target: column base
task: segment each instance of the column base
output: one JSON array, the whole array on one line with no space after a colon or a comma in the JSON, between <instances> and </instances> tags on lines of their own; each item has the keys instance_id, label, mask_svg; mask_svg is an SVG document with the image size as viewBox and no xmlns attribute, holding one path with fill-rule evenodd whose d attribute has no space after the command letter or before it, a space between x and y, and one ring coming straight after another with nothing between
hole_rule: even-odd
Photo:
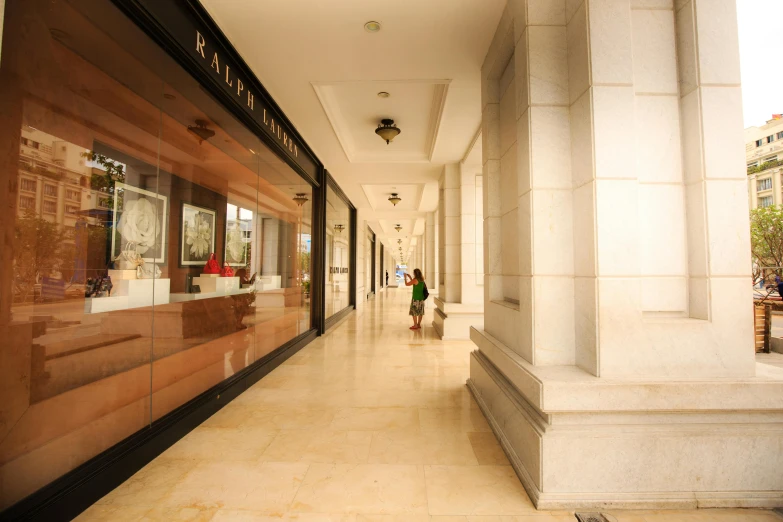
<instances>
[{"instance_id":1,"label":"column base","mask_svg":"<svg viewBox=\"0 0 783 522\"><path fill-rule=\"evenodd\" d=\"M534 367L484 331L473 329L470 337L480 348L472 354L468 385L537 509L673 509L719 507L778 507L783 502L783 369L760 364L755 379L685 382L681 381L625 381L600 379L574 367Z\"/></svg>"},{"instance_id":2,"label":"column base","mask_svg":"<svg viewBox=\"0 0 783 522\"><path fill-rule=\"evenodd\" d=\"M470 339L470 330L472 326L479 328L483 328L484 322L484 311L483 304L474 304L448 303L434 296L433 301L436 307L434 312L432 325L439 336L441 340L451 340Z\"/></svg>"}]
</instances>

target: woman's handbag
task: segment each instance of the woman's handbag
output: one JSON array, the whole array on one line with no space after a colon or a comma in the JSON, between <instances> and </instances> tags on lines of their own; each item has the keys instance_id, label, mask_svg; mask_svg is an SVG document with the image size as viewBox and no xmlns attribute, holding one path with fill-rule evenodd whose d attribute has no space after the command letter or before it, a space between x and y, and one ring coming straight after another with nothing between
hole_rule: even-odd
<instances>
[{"instance_id":1,"label":"woman's handbag","mask_svg":"<svg viewBox=\"0 0 783 522\"><path fill-rule=\"evenodd\" d=\"M137 253L136 248L136 242L128 241L121 252L114 261L115 270L135 270L144 264L144 262L140 254Z\"/></svg>"},{"instance_id":2,"label":"woman's handbag","mask_svg":"<svg viewBox=\"0 0 783 522\"><path fill-rule=\"evenodd\" d=\"M428 288L427 287L426 283L422 283L424 284L423 292L423 296L424 300L427 300L429 296Z\"/></svg>"}]
</instances>

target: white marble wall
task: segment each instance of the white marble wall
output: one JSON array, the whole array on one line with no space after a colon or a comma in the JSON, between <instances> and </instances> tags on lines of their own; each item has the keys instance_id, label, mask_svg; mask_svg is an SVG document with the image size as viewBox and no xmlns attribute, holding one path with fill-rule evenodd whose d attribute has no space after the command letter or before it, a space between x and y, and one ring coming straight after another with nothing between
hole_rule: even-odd
<instances>
[{"instance_id":1,"label":"white marble wall","mask_svg":"<svg viewBox=\"0 0 783 522\"><path fill-rule=\"evenodd\" d=\"M775 505L783 499L780 458L783 373L754 361L748 213L740 96L736 12L733 0L509 0L482 68L484 240L485 244L485 326L470 333L476 343L469 385L538 507L725 505ZM615 481L585 472L598 466L623 479ZM759 454L742 453L751 444ZM516 185L516 200L508 195Z\"/></svg>"},{"instance_id":2,"label":"white marble wall","mask_svg":"<svg viewBox=\"0 0 783 522\"><path fill-rule=\"evenodd\" d=\"M482 70L485 272L485 309L492 310L485 328L526 360L537 365L575 365L599 376L749 376L754 368L749 301L749 252L738 62L736 58L736 16L723 0L680 1L675 12L672 1L614 0L573 1L515 0L510 1Z\"/></svg>"},{"instance_id":3,"label":"white marble wall","mask_svg":"<svg viewBox=\"0 0 783 522\"><path fill-rule=\"evenodd\" d=\"M461 199L460 195L461 181L460 169L458 164L446 164L439 185L440 196L439 215L440 224L439 249L440 275L439 297L445 301L461 303L461 224L460 209Z\"/></svg>"},{"instance_id":4,"label":"white marble wall","mask_svg":"<svg viewBox=\"0 0 783 522\"><path fill-rule=\"evenodd\" d=\"M476 261L482 258L483 240L483 225L481 200L477 200L477 178L481 184L481 171L479 166L461 163L460 168L460 273L461 303L470 304L483 304L484 296L483 283L483 264Z\"/></svg>"},{"instance_id":5,"label":"white marble wall","mask_svg":"<svg viewBox=\"0 0 783 522\"><path fill-rule=\"evenodd\" d=\"M437 234L438 228L438 211L427 213L424 239L425 245L425 278L428 282L428 288L431 288L430 293L434 295L438 295L439 289L438 260L437 256L438 250L437 246L438 244Z\"/></svg>"}]
</instances>

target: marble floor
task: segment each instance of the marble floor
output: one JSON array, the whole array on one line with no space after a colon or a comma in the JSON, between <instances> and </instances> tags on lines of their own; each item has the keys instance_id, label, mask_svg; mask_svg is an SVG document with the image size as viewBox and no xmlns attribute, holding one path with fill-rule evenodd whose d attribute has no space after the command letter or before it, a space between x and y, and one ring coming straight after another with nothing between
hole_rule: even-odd
<instances>
[{"instance_id":1,"label":"marble floor","mask_svg":"<svg viewBox=\"0 0 783 522\"><path fill-rule=\"evenodd\" d=\"M78 517L77 521L174 521L431 522L574 522L572 512L538 512L533 506L465 386L472 342L439 342L431 326L432 309L428 309L424 329L412 332L407 314L410 292L403 288L381 293L360 312L353 313L326 335L313 342ZM698 511L608 512L611 522L783 522L783 518L764 510L702 510Z\"/></svg>"}]
</instances>

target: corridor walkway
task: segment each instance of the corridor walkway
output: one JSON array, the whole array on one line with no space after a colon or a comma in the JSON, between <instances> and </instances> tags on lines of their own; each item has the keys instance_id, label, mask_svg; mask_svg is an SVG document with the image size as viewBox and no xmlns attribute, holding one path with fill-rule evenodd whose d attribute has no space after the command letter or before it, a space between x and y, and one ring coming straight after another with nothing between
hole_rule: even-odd
<instances>
[{"instance_id":1,"label":"corridor walkway","mask_svg":"<svg viewBox=\"0 0 783 522\"><path fill-rule=\"evenodd\" d=\"M427 312L423 331L410 331L407 310L411 292L401 288L382 293L361 312L352 314L330 333L312 343L79 517L78 521L208 521L405 522L574 522L570 512L536 512L464 384L469 374L468 356L473 347L471 342L440 342L431 328L431 307ZM611 521L630 522L781 522L775 514L760 509L692 512L613 512Z\"/></svg>"}]
</instances>

